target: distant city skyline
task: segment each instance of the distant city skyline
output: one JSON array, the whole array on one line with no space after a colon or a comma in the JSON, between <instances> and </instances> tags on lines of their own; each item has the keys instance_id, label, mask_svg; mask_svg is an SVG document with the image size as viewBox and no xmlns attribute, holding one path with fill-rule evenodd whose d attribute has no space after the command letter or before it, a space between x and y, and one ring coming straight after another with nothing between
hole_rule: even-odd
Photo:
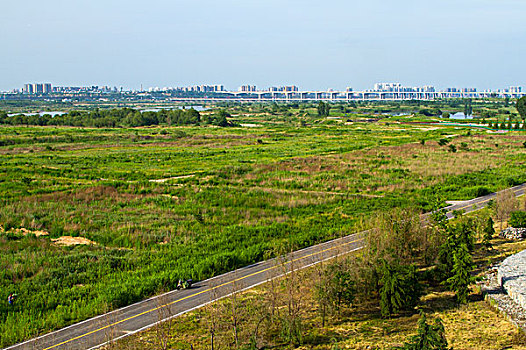
<instances>
[{"instance_id":1,"label":"distant city skyline","mask_svg":"<svg viewBox=\"0 0 526 350\"><path fill-rule=\"evenodd\" d=\"M78 86L74 87L60 86L53 86L49 83L27 83L21 90L17 89L5 94L0 94L0 99L39 99L56 100L73 99L77 101L87 99L118 100L119 96L123 96L129 101L136 99L148 99L178 101L176 100L243 101L332 101L336 102L372 100L427 100L457 98L465 99L492 98L511 98L518 99L526 95L518 85L503 89L477 91L477 88L451 87L441 90L429 85L414 87L408 86L398 83L376 83L372 89L358 90L349 87L344 90L306 90L294 85L284 86L274 86L261 89L254 85L242 85L236 90L225 89L224 85L197 85L181 87L152 87L138 90L125 90L107 86Z\"/></svg>"},{"instance_id":2,"label":"distant city skyline","mask_svg":"<svg viewBox=\"0 0 526 350\"><path fill-rule=\"evenodd\" d=\"M522 43L526 35L526 2L519 0L436 0L428 1L402 0L394 2L375 0L366 1L338 0L328 3L316 1L238 0L188 2L180 0L154 0L147 2L135 0L92 1L70 2L62 0L37 1L31 0L23 2L5 2L0 13L0 31L4 33L0 58L0 91L6 91L21 87L28 82L49 82L54 85L69 86L105 85L134 90L149 87L189 86L196 84L223 85L231 91L243 85L263 87L297 85L306 90L344 90L348 85L357 90L368 89L378 82L398 82L406 86L432 85L440 89L451 87L473 87L479 90L500 89L512 86L526 86L526 67L523 63L526 47Z\"/></svg>"},{"instance_id":3,"label":"distant city skyline","mask_svg":"<svg viewBox=\"0 0 526 350\"><path fill-rule=\"evenodd\" d=\"M331 87L323 89L304 89L298 84L281 85L277 84L266 86L262 86L251 84L245 84L235 87L230 87L220 83L206 84L193 84L185 86L173 84L164 86L157 85L151 86L145 86L141 83L138 88L132 87L125 87L121 84L109 85L104 84L90 83L85 85L77 84L68 85L45 82L32 83L25 83L19 86L4 90L0 90L3 93L8 93L16 91L23 92L28 92L27 85L32 85L31 92L38 91L36 85L40 85L45 86L45 90L40 92L50 92L50 86L57 87L77 87L81 88L94 87L103 87L112 89L116 88L125 91L146 91L156 89L163 90L167 89L188 88L200 86L210 87L205 92L238 91L250 92L251 91L278 91L277 88L291 87L295 87L301 90L308 91L344 91L349 89L362 91L369 90L375 90L377 85L388 84L398 84L404 87L412 87L416 88L423 87L432 87L439 91L446 91L451 88L464 89L474 89L477 91L498 91L513 88L519 88L526 91L526 85L512 84L508 86L498 86L490 88L481 89L471 85L467 86L463 86L450 84L440 87L431 84L411 85L407 85L397 82L381 83L375 82L361 89L357 89L350 85L340 89Z\"/></svg>"},{"instance_id":4,"label":"distant city skyline","mask_svg":"<svg viewBox=\"0 0 526 350\"><path fill-rule=\"evenodd\" d=\"M310 91L330 92L331 91L412 91L433 92L437 91L448 92L501 92L522 93L523 86L513 85L508 87L492 89L477 89L476 87L454 86L450 85L446 88L441 89L431 85L409 86L396 82L382 82L380 83L375 83L372 87L364 89L355 89L349 86L344 89L336 89L330 88L322 90L303 89L297 85L259 87L255 85L242 85L235 89L226 88L223 84L196 84L188 86L156 86L144 87L141 85L140 89L125 89L122 87L95 84L66 86L62 85L53 85L50 83L25 83L22 88L15 88L3 93L22 93L37 94L67 91L69 89L92 90L97 90L105 92L121 91L136 92L146 92L179 90L187 92L242 92L246 93L257 92L287 92Z\"/></svg>"}]
</instances>

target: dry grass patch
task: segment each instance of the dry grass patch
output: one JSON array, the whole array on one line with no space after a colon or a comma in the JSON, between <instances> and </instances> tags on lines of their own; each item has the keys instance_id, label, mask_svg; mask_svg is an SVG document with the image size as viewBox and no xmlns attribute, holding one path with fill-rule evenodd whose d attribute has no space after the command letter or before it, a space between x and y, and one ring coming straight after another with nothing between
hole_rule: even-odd
<instances>
[{"instance_id":1,"label":"dry grass patch","mask_svg":"<svg viewBox=\"0 0 526 350\"><path fill-rule=\"evenodd\" d=\"M52 239L53 243L60 246L64 246L83 245L96 245L96 243L86 238L82 237L61 236L61 237L54 239Z\"/></svg>"},{"instance_id":2,"label":"dry grass patch","mask_svg":"<svg viewBox=\"0 0 526 350\"><path fill-rule=\"evenodd\" d=\"M33 196L22 199L27 202L62 202L70 204L85 203L90 203L96 201L110 200L112 202L130 201L136 199L145 197L145 195L138 195L125 192L121 192L113 186L99 185L76 189L74 191L70 192L65 191Z\"/></svg>"}]
</instances>

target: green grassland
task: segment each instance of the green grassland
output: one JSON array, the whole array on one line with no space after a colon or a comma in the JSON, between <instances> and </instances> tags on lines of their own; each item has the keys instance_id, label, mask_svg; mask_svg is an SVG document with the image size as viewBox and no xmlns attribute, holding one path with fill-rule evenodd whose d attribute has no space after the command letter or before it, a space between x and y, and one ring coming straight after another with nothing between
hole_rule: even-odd
<instances>
[{"instance_id":1,"label":"green grassland","mask_svg":"<svg viewBox=\"0 0 526 350\"><path fill-rule=\"evenodd\" d=\"M284 243L298 248L351 233L374 213L396 207L415 207L427 212L435 200L463 200L526 181L524 132L497 134L463 128L406 125L387 120L375 123L348 123L310 117L303 123L296 112L290 119L265 113L259 119L245 106L245 110L231 110L237 123L257 123L259 127L188 127L98 128L0 126L0 225L0 299L6 300L9 293L16 292L19 298L13 307L0 302L0 346L4 346L133 302L173 287L179 278L203 279L265 258ZM59 246L52 240L63 236L83 237L96 243L91 245ZM49 232L48 236L25 235L19 228ZM440 139L448 139L447 145L438 145ZM448 144L455 144L458 150L453 152Z\"/></svg>"}]
</instances>

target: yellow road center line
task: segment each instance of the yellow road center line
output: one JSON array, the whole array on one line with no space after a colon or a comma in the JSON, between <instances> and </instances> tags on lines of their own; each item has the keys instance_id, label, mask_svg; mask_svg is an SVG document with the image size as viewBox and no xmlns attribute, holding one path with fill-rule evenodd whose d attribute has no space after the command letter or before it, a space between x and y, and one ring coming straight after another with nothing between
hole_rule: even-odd
<instances>
[{"instance_id":1,"label":"yellow road center line","mask_svg":"<svg viewBox=\"0 0 526 350\"><path fill-rule=\"evenodd\" d=\"M255 272L246 276L244 276L222 284L176 300L171 302L148 310L138 314L134 315L122 320L109 324L105 326L70 339L46 348L42 350L48 350L95 333L127 321L149 313L174 304L199 295L213 290L242 280L268 271L276 268L279 266L273 266L263 270ZM339 245L335 246L294 259L285 263L286 264L290 264L297 261L311 257L311 256L323 253L327 251L342 247L356 242L361 241L358 239Z\"/></svg>"},{"instance_id":2,"label":"yellow road center line","mask_svg":"<svg viewBox=\"0 0 526 350\"><path fill-rule=\"evenodd\" d=\"M461 207L455 210L461 210L465 209L469 207L473 207L475 205L479 205L489 201L492 200L496 199L496 197L492 197L481 201L477 203L469 204ZM517 193L523 189L519 189L513 191L516 197L521 196Z\"/></svg>"}]
</instances>

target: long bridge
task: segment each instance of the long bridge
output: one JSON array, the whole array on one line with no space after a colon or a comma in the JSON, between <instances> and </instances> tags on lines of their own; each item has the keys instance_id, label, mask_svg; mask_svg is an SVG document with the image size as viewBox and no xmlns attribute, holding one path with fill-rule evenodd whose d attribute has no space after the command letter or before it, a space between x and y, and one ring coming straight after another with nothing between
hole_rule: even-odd
<instances>
[{"instance_id":1,"label":"long bridge","mask_svg":"<svg viewBox=\"0 0 526 350\"><path fill-rule=\"evenodd\" d=\"M363 91L267 91L235 92L231 91L215 92L213 96L185 98L174 97L173 100L231 100L254 101L363 101L367 100L380 101L413 100L424 100L447 99L457 98L466 99L489 98L518 98L526 96L526 92L517 93L505 92L459 92L431 91L427 92L415 91L378 91L367 90Z\"/></svg>"}]
</instances>

